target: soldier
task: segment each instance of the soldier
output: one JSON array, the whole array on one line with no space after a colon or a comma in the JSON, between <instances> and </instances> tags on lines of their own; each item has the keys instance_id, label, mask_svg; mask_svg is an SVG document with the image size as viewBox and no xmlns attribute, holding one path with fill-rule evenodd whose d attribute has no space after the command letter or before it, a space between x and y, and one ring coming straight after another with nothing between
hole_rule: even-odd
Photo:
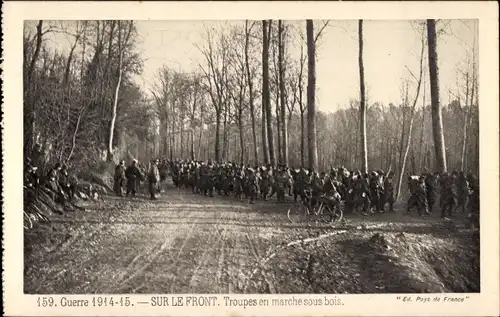
<instances>
[{"instance_id":1,"label":"soldier","mask_svg":"<svg viewBox=\"0 0 500 317\"><path fill-rule=\"evenodd\" d=\"M232 192L234 187L233 180L234 178L233 173L231 169L231 166L227 166L224 172L223 183L223 192L225 196L227 196Z\"/></svg>"},{"instance_id":2,"label":"soldier","mask_svg":"<svg viewBox=\"0 0 500 317\"><path fill-rule=\"evenodd\" d=\"M71 201L74 197L74 194L76 190L76 179L73 178L69 176L67 165L64 164L59 172L59 184L62 189L64 192L69 198Z\"/></svg>"},{"instance_id":3,"label":"soldier","mask_svg":"<svg viewBox=\"0 0 500 317\"><path fill-rule=\"evenodd\" d=\"M437 173L432 174L430 173L426 173L425 178L426 192L429 211L431 214L436 200L437 192L436 188L437 186L437 182L439 178L439 173L435 172Z\"/></svg>"},{"instance_id":4,"label":"soldier","mask_svg":"<svg viewBox=\"0 0 500 317\"><path fill-rule=\"evenodd\" d=\"M469 183L463 171L462 171L458 173L457 183L458 197L457 204L458 202L457 209L461 207L461 213L465 213L466 211L467 205L469 201L469 196L470 190Z\"/></svg>"},{"instance_id":5,"label":"soldier","mask_svg":"<svg viewBox=\"0 0 500 317\"><path fill-rule=\"evenodd\" d=\"M319 173L314 171L314 168L312 172L311 183L311 197L310 206L313 207L317 204L317 198L321 195L323 188L324 184L322 179L320 178Z\"/></svg>"},{"instance_id":6,"label":"soldier","mask_svg":"<svg viewBox=\"0 0 500 317\"><path fill-rule=\"evenodd\" d=\"M164 158L159 165L158 169L159 167L160 182L165 182L167 177L167 168L168 170L167 164Z\"/></svg>"},{"instance_id":7,"label":"soldier","mask_svg":"<svg viewBox=\"0 0 500 317\"><path fill-rule=\"evenodd\" d=\"M451 217L453 212L454 212L457 205L458 199L457 177L457 173L454 171L451 175L447 175L443 177L442 185L441 200L441 217L445 218L446 217Z\"/></svg>"},{"instance_id":8,"label":"soldier","mask_svg":"<svg viewBox=\"0 0 500 317\"><path fill-rule=\"evenodd\" d=\"M289 168L285 165L283 165L284 167L287 178L287 182L285 188L288 189L288 196L292 196L293 194L292 189L293 191L293 181L292 174Z\"/></svg>"},{"instance_id":9,"label":"soldier","mask_svg":"<svg viewBox=\"0 0 500 317\"><path fill-rule=\"evenodd\" d=\"M64 197L64 192L61 187L59 183L59 172L62 168L61 164L60 163L56 163L54 167L50 169L47 175L46 183L46 187L53 192L53 193L57 199L61 200L61 195L63 199Z\"/></svg>"},{"instance_id":10,"label":"soldier","mask_svg":"<svg viewBox=\"0 0 500 317\"><path fill-rule=\"evenodd\" d=\"M180 184L179 175L179 163L177 162L173 162L172 165L172 180L174 184L175 187L179 188Z\"/></svg>"},{"instance_id":11,"label":"soldier","mask_svg":"<svg viewBox=\"0 0 500 317\"><path fill-rule=\"evenodd\" d=\"M353 194L354 200L354 207L362 206L364 215L368 215L367 214L369 210L372 215L374 213L370 209L371 202L370 191L367 175L366 173L362 174L358 171L357 176L353 179L354 183L354 190Z\"/></svg>"},{"instance_id":12,"label":"soldier","mask_svg":"<svg viewBox=\"0 0 500 317\"><path fill-rule=\"evenodd\" d=\"M341 196L336 185L337 184L338 185L334 177L328 176L325 181L322 191L325 196L325 202L329 204L332 208L340 204L341 200Z\"/></svg>"},{"instance_id":13,"label":"soldier","mask_svg":"<svg viewBox=\"0 0 500 317\"><path fill-rule=\"evenodd\" d=\"M468 174L467 179L469 183L470 190L469 207L469 211L471 214L475 214L479 213L479 184L477 180L472 174Z\"/></svg>"},{"instance_id":14,"label":"soldier","mask_svg":"<svg viewBox=\"0 0 500 317\"><path fill-rule=\"evenodd\" d=\"M272 176L270 174L269 170L266 170L264 166L262 167L261 168L261 175L260 188L262 199L265 201L267 201L271 186L271 180Z\"/></svg>"},{"instance_id":15,"label":"soldier","mask_svg":"<svg viewBox=\"0 0 500 317\"><path fill-rule=\"evenodd\" d=\"M286 169L283 165L280 170L277 171L275 179L275 185L277 196L277 203L280 203L285 201L285 191L286 187L289 182L288 175L285 170Z\"/></svg>"},{"instance_id":16,"label":"soldier","mask_svg":"<svg viewBox=\"0 0 500 317\"><path fill-rule=\"evenodd\" d=\"M151 166L148 173L148 179L149 187L150 199L152 200L156 200L157 185L160 179L158 167L158 160L154 160L153 162L152 160Z\"/></svg>"},{"instance_id":17,"label":"soldier","mask_svg":"<svg viewBox=\"0 0 500 317\"><path fill-rule=\"evenodd\" d=\"M247 187L248 189L249 203L254 204L256 198L259 191L258 184L259 180L257 176L252 168L249 168L248 170Z\"/></svg>"},{"instance_id":18,"label":"soldier","mask_svg":"<svg viewBox=\"0 0 500 317\"><path fill-rule=\"evenodd\" d=\"M127 168L125 172L125 175L127 179L127 184L126 195L128 198L129 194L131 194L133 198L136 194L137 188L137 180L142 178L142 175L137 165L138 160L134 159L131 164Z\"/></svg>"},{"instance_id":19,"label":"soldier","mask_svg":"<svg viewBox=\"0 0 500 317\"><path fill-rule=\"evenodd\" d=\"M410 196L407 207L407 212L409 213L413 207L417 207L419 215L429 215L427 198L425 181L425 177L423 176L416 178L414 176L410 176L409 179Z\"/></svg>"},{"instance_id":20,"label":"soldier","mask_svg":"<svg viewBox=\"0 0 500 317\"><path fill-rule=\"evenodd\" d=\"M122 189L124 180L125 180L125 161L122 160L115 168L114 179L114 190L116 195L122 197L123 195Z\"/></svg>"},{"instance_id":21,"label":"soldier","mask_svg":"<svg viewBox=\"0 0 500 317\"><path fill-rule=\"evenodd\" d=\"M204 195L207 196L207 194L211 197L213 197L213 188L212 173L211 168L212 170L212 165L211 161L208 161L208 165L203 165L201 169L202 189Z\"/></svg>"},{"instance_id":22,"label":"soldier","mask_svg":"<svg viewBox=\"0 0 500 317\"><path fill-rule=\"evenodd\" d=\"M394 172L390 171L384 181L384 195L383 204L384 206L387 202L389 205L389 212L393 212L394 211L393 207L394 203L394 187L393 182Z\"/></svg>"},{"instance_id":23,"label":"soldier","mask_svg":"<svg viewBox=\"0 0 500 317\"><path fill-rule=\"evenodd\" d=\"M383 185L381 182L381 176L378 172L373 171L369 180L370 184L371 207L376 209L374 210L378 212L383 212L383 196L384 192Z\"/></svg>"}]
</instances>

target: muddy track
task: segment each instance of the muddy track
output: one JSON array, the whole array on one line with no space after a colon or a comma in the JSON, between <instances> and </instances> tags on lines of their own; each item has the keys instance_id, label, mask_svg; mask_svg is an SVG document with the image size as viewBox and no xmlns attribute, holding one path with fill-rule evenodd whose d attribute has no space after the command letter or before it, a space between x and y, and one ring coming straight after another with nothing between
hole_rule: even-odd
<instances>
[{"instance_id":1,"label":"muddy track","mask_svg":"<svg viewBox=\"0 0 500 317\"><path fill-rule=\"evenodd\" d=\"M381 216L381 220L360 230L356 230L360 222L367 219L349 218L347 225L335 228L319 223L290 224L286 216L287 204L277 204L273 201L265 202L259 201L254 205L238 201L233 197L217 196L212 198L194 194L188 189L173 189L170 185L158 200L150 201L145 194L134 198L107 197L105 202L86 204L87 211L74 213L54 219L51 243L43 242L25 257L25 293L246 293L279 293L313 291L322 292L336 292L334 284L325 282L321 267L330 260L321 255L312 255L317 245L330 243L325 252L335 254L334 263L355 268L350 264L354 255L346 249L339 251L341 240L354 233L369 236L376 231L386 232L401 231L433 231L426 221L417 221L400 217L398 222L389 221L395 215ZM345 275L340 268L333 271L339 276Z\"/></svg>"}]
</instances>

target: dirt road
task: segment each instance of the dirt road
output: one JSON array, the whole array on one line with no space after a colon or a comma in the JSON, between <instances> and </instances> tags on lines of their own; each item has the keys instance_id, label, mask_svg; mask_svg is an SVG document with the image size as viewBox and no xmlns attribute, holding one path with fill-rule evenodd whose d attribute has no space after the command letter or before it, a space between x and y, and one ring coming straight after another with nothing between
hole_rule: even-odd
<instances>
[{"instance_id":1,"label":"dirt road","mask_svg":"<svg viewBox=\"0 0 500 317\"><path fill-rule=\"evenodd\" d=\"M133 198L106 197L106 202L88 204L84 212L79 211L54 219L50 236L25 251L25 293L290 293L315 292L341 293L346 292L416 291L439 291L439 288L422 289L408 281L408 285L391 285L388 281L401 276L402 269L392 265L389 257L379 257L380 263L371 263L366 254L377 256L376 243L366 243L377 231L386 234L389 241L402 231L406 231L405 239L423 240L422 235L430 237L447 248L455 248L454 239L431 235L435 224L416 220L385 221L382 215L375 219L348 219L348 224L336 228L315 222L299 225L291 224L286 217L287 205L278 205L274 202L258 202L254 205L237 201L232 197L208 197L193 194L188 190L169 188L157 201L150 201L144 196ZM307 238L306 243L299 242Z\"/></svg>"}]
</instances>

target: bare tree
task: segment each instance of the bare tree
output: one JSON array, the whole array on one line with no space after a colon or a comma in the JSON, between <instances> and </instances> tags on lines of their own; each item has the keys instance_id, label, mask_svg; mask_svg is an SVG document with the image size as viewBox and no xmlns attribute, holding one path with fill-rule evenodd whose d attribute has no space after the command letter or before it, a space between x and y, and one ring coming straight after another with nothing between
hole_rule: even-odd
<instances>
[{"instance_id":1,"label":"bare tree","mask_svg":"<svg viewBox=\"0 0 500 317\"><path fill-rule=\"evenodd\" d=\"M316 170L318 166L317 140L316 135L316 109L315 100L316 78L316 60L315 62L316 56L314 30L313 20L306 20L307 45L308 49L308 71L307 106L308 140L308 150L309 168Z\"/></svg>"},{"instance_id":2,"label":"bare tree","mask_svg":"<svg viewBox=\"0 0 500 317\"><path fill-rule=\"evenodd\" d=\"M359 64L360 84L360 127L361 147L362 171L367 174L368 171L368 161L366 129L366 112L365 89L364 76L363 53L363 20L358 20L359 52L358 60Z\"/></svg>"},{"instance_id":3,"label":"bare tree","mask_svg":"<svg viewBox=\"0 0 500 317\"><path fill-rule=\"evenodd\" d=\"M123 70L123 59L124 51L129 39L134 24L133 20L128 23L128 29L126 30L122 29L121 25L121 21L118 21L118 48L119 54L118 75L118 79L116 84L114 101L113 106L112 115L109 130L109 138L107 152L107 161L113 161L113 140L116 120L117 116L117 110L119 93L122 80ZM124 32L124 34L121 33Z\"/></svg>"},{"instance_id":4,"label":"bare tree","mask_svg":"<svg viewBox=\"0 0 500 317\"><path fill-rule=\"evenodd\" d=\"M279 50L278 54L279 64L279 89L280 93L281 113L281 132L282 154L283 164L289 165L288 148L288 130L286 116L285 88L285 81L284 83L285 73L284 57L285 53L285 40L284 29L282 20L278 20L278 35L279 45L278 43Z\"/></svg>"},{"instance_id":5,"label":"bare tree","mask_svg":"<svg viewBox=\"0 0 500 317\"><path fill-rule=\"evenodd\" d=\"M436 159L437 170L442 173L446 172L447 170L444 135L442 117L442 113L439 96L439 76L438 61L437 46L436 25L436 21L432 19L427 19L427 26L428 48L429 67L430 87L432 114L432 121L434 144Z\"/></svg>"},{"instance_id":6,"label":"bare tree","mask_svg":"<svg viewBox=\"0 0 500 317\"><path fill-rule=\"evenodd\" d=\"M274 166L275 164L274 147L272 127L271 123L272 118L271 109L269 89L269 50L270 36L271 28L268 21L264 20L262 21L263 29L263 53L262 60L263 74L262 97L263 110L265 113L265 126L267 129L267 141L269 149L269 160L266 159L266 154L264 154L264 160Z\"/></svg>"},{"instance_id":7,"label":"bare tree","mask_svg":"<svg viewBox=\"0 0 500 317\"><path fill-rule=\"evenodd\" d=\"M245 62L247 78L247 82L249 91L249 103L251 119L252 127L253 153L254 151L254 162L255 164L259 161L257 142L256 124L255 113L254 97L253 80L252 71L251 73L249 58L250 60L249 54L250 38L252 29L255 25L255 22L249 24L249 20L245 20Z\"/></svg>"},{"instance_id":8,"label":"bare tree","mask_svg":"<svg viewBox=\"0 0 500 317\"><path fill-rule=\"evenodd\" d=\"M422 79L424 71L424 62L425 40L425 32L422 27L421 34L421 47L419 63L419 74L417 78L408 68L409 74L417 81L417 86L415 96L412 103L410 114L410 119L407 135L408 135L405 149L403 153L402 161L400 161L400 168L398 182L396 190L396 199L399 195L401 190L401 186L403 178L405 171L406 163L409 151L412 138L413 125L415 114L416 107L421 87ZM402 133L403 137L405 135L405 131L403 129ZM408 94L408 88L405 93ZM404 99L408 100L408 96ZM413 173L415 168L413 167ZM406 104L403 106L406 107Z\"/></svg>"}]
</instances>

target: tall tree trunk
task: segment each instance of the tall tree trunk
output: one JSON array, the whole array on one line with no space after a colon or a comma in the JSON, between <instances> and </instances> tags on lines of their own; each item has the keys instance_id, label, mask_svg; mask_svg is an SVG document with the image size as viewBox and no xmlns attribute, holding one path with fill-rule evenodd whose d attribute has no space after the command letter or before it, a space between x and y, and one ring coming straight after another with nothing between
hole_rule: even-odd
<instances>
[{"instance_id":1,"label":"tall tree trunk","mask_svg":"<svg viewBox=\"0 0 500 317\"><path fill-rule=\"evenodd\" d=\"M242 111L242 107L244 107L240 104L238 120L239 132L239 137L241 154L241 158L240 160L241 164L244 164L245 154L244 135L243 128Z\"/></svg>"},{"instance_id":2,"label":"tall tree trunk","mask_svg":"<svg viewBox=\"0 0 500 317\"><path fill-rule=\"evenodd\" d=\"M266 20L263 20L263 40L264 44L263 49L263 88L263 105L265 105L266 119L267 135L269 150L269 162L272 166L276 165L274 153L274 144L272 126L272 119L270 98L269 89L269 48L270 26Z\"/></svg>"},{"instance_id":3,"label":"tall tree trunk","mask_svg":"<svg viewBox=\"0 0 500 317\"><path fill-rule=\"evenodd\" d=\"M229 151L228 129L228 109L226 101L224 104L225 109L224 110L223 132L223 143L222 160L226 160L228 159Z\"/></svg>"},{"instance_id":4,"label":"tall tree trunk","mask_svg":"<svg viewBox=\"0 0 500 317\"><path fill-rule=\"evenodd\" d=\"M279 71L279 85L281 108L281 135L282 151L281 149L282 157L282 163L288 166L289 162L288 145L288 132L286 116L285 90L285 84L284 80L285 76L284 53L285 46L284 39L284 35L283 24L282 20L278 20L279 38L279 51L278 55Z\"/></svg>"},{"instance_id":5,"label":"tall tree trunk","mask_svg":"<svg viewBox=\"0 0 500 317\"><path fill-rule=\"evenodd\" d=\"M282 149L281 146L282 142L281 127L281 113L280 115L281 110L279 105L280 93L278 90L278 84L276 87L277 91L276 92L276 99L275 103L276 107L275 111L276 115L276 120L277 140L278 159L277 160L279 164L283 163Z\"/></svg>"},{"instance_id":6,"label":"tall tree trunk","mask_svg":"<svg viewBox=\"0 0 500 317\"><path fill-rule=\"evenodd\" d=\"M427 26L428 47L429 63L430 87L432 111L432 121L434 145L435 150L437 170L442 173L447 172L444 135L442 117L442 113L439 96L439 74L438 63L437 46L436 25L436 21L432 19L427 19Z\"/></svg>"},{"instance_id":7,"label":"tall tree trunk","mask_svg":"<svg viewBox=\"0 0 500 317\"><path fill-rule=\"evenodd\" d=\"M34 51L29 67L27 71L27 77L24 82L24 123L24 153L25 157L30 157L32 148L35 141L35 124L36 118L34 102L34 97L32 93L31 85L33 84L33 76L36 63L40 54L41 47L42 43L43 31L42 33L43 20L39 20L36 28L37 30L35 51Z\"/></svg>"},{"instance_id":8,"label":"tall tree trunk","mask_svg":"<svg viewBox=\"0 0 500 317\"><path fill-rule=\"evenodd\" d=\"M301 127L300 138L301 136L300 143L300 152L301 158L300 156L301 166L304 167L305 167L305 120L304 111L301 111L300 114L300 121Z\"/></svg>"},{"instance_id":9,"label":"tall tree trunk","mask_svg":"<svg viewBox=\"0 0 500 317\"><path fill-rule=\"evenodd\" d=\"M359 64L360 84L360 126L361 148L361 157L362 171L367 174L368 170L367 144L366 127L366 118L365 89L364 76L363 53L363 20L359 20L358 24L359 46L359 53L358 60Z\"/></svg>"},{"instance_id":10,"label":"tall tree trunk","mask_svg":"<svg viewBox=\"0 0 500 317\"><path fill-rule=\"evenodd\" d=\"M262 136L262 150L264 162L266 165L269 164L269 153L267 143L267 128L266 121L267 123L266 114L266 110L265 99L264 95L262 95L262 99L261 116L262 120L261 124Z\"/></svg>"},{"instance_id":11,"label":"tall tree trunk","mask_svg":"<svg viewBox=\"0 0 500 317\"><path fill-rule=\"evenodd\" d=\"M466 121L464 130L467 130L471 127L473 115L472 114L474 103L475 94L477 94L476 89L475 91L476 79L476 74L475 65L474 65L472 77L471 94L470 102L469 103L468 116L468 120ZM462 170L466 169L468 165L467 163L468 161L467 151L465 151L463 161L464 159ZM467 145L469 137L470 132L466 134L464 131L464 142L463 147L467 149Z\"/></svg>"},{"instance_id":12,"label":"tall tree trunk","mask_svg":"<svg viewBox=\"0 0 500 317\"><path fill-rule=\"evenodd\" d=\"M73 57L74 51L77 45L79 40L79 36L77 36L74 43L71 48L69 54L65 68L65 70L63 82L63 86L67 86L69 81L69 77L72 59Z\"/></svg>"},{"instance_id":13,"label":"tall tree trunk","mask_svg":"<svg viewBox=\"0 0 500 317\"><path fill-rule=\"evenodd\" d=\"M305 168L305 116L304 118L305 109L303 103L303 82L304 60L305 62L304 56L303 45L301 45L301 49L300 66L298 82L299 99L300 121L301 126L300 137L300 156L301 166Z\"/></svg>"},{"instance_id":14,"label":"tall tree trunk","mask_svg":"<svg viewBox=\"0 0 500 317\"><path fill-rule=\"evenodd\" d=\"M423 148L424 133L425 119L425 114L426 108L425 103L426 91L426 87L425 76L424 74L423 81L423 86L422 107L422 115L420 141L420 165L419 163L420 168L420 172L423 172L424 168L425 152Z\"/></svg>"},{"instance_id":15,"label":"tall tree trunk","mask_svg":"<svg viewBox=\"0 0 500 317\"><path fill-rule=\"evenodd\" d=\"M252 127L252 134L253 146L254 158L253 163L258 165L259 158L258 154L257 139L256 124L255 115L255 111L253 91L253 80L251 75L249 59L249 45L250 33L251 29L248 28L248 20L246 20L245 25L246 36L245 37L245 63L247 76L247 80L249 91L249 100L250 112Z\"/></svg>"},{"instance_id":16,"label":"tall tree trunk","mask_svg":"<svg viewBox=\"0 0 500 317\"><path fill-rule=\"evenodd\" d=\"M221 158L220 155L220 137L221 119L221 105L219 105L219 107L216 111L216 122L215 141L215 148L214 153L216 163L217 162L219 162Z\"/></svg>"},{"instance_id":17,"label":"tall tree trunk","mask_svg":"<svg viewBox=\"0 0 500 317\"><path fill-rule=\"evenodd\" d=\"M465 104L463 110L464 114L463 125L464 126L463 131L462 145L461 154L461 170L463 171L465 167L465 162L466 144L467 136L468 120L469 110L468 112L469 90L469 74L467 71L466 78L466 87Z\"/></svg>"},{"instance_id":18,"label":"tall tree trunk","mask_svg":"<svg viewBox=\"0 0 500 317\"><path fill-rule=\"evenodd\" d=\"M309 168L311 169L317 170L318 166L317 141L316 134L316 114L315 95L316 83L315 60L316 56L315 47L314 28L312 20L306 20L307 45L308 53L308 76L307 99L307 119L308 127L307 125L308 135L308 152Z\"/></svg>"},{"instance_id":19,"label":"tall tree trunk","mask_svg":"<svg viewBox=\"0 0 500 317\"><path fill-rule=\"evenodd\" d=\"M190 147L191 156L191 160L195 160L195 149L194 145L195 141L195 133L194 128L191 128L190 135L191 142Z\"/></svg>"},{"instance_id":20,"label":"tall tree trunk","mask_svg":"<svg viewBox=\"0 0 500 317\"><path fill-rule=\"evenodd\" d=\"M424 57L425 43L424 31L422 30L421 50L420 55L420 61L419 77L417 81L417 89L415 97L412 104L410 115L410 119L408 131L408 138L405 149L399 174L398 183L396 191L396 200L400 194L403 177L405 172L405 168L408 155L411 144L412 136L412 132L415 114L416 107L418 99L420 92L423 74L424 65L423 64ZM412 172L415 172L415 162L414 158L413 147L412 148ZM406 100L408 100L408 87L406 90ZM406 106L407 101L405 101L405 108ZM404 136L404 129L402 133Z\"/></svg>"},{"instance_id":21,"label":"tall tree trunk","mask_svg":"<svg viewBox=\"0 0 500 317\"><path fill-rule=\"evenodd\" d=\"M113 142L115 125L117 114L117 109L119 93L120 88L122 79L122 74L123 52L120 52L119 63L119 69L118 80L116 86L114 100L112 115L109 131L109 136L107 152L107 161L109 162L113 161Z\"/></svg>"}]
</instances>

